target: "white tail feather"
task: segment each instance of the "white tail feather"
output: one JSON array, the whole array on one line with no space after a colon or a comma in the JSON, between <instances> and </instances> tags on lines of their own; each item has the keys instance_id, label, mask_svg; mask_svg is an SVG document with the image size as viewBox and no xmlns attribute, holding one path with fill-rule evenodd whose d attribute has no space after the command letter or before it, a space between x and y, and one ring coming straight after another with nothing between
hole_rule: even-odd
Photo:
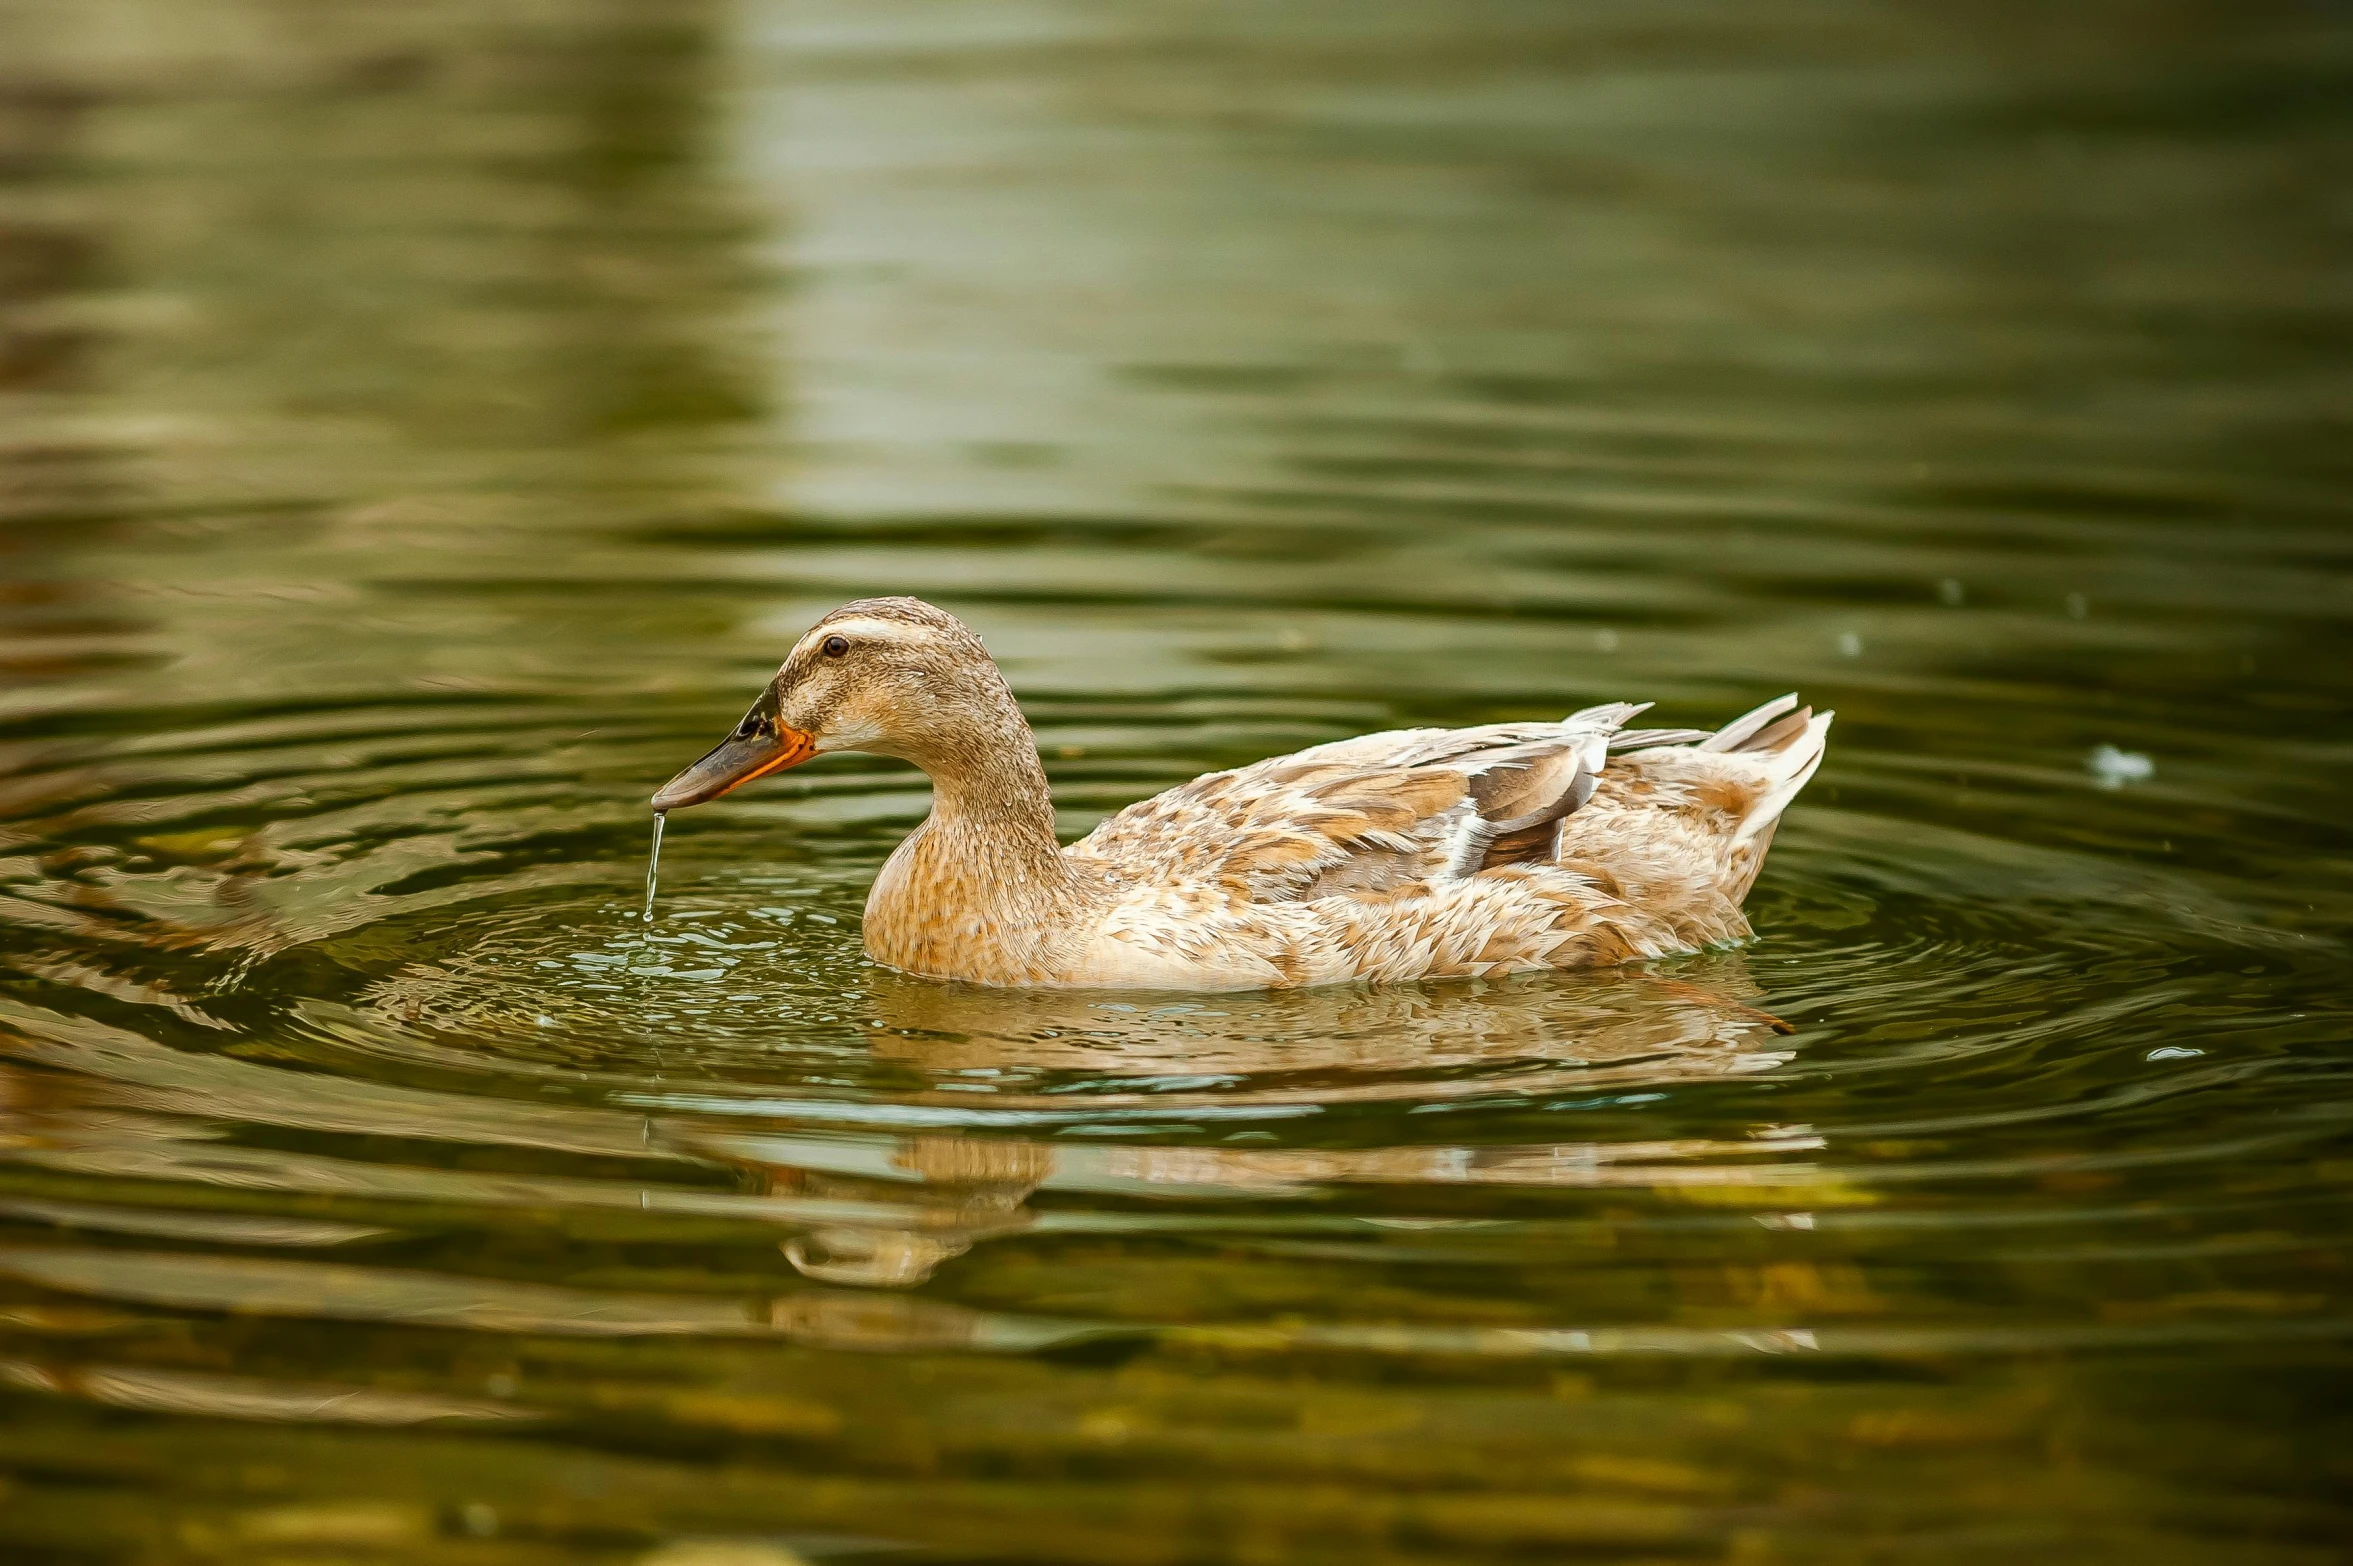
<instances>
[{"instance_id":1,"label":"white tail feather","mask_svg":"<svg viewBox=\"0 0 2353 1566\"><path fill-rule=\"evenodd\" d=\"M1820 767L1826 750L1827 738L1835 713L1799 714L1803 724L1775 737L1772 749L1742 749L1766 765L1769 784L1736 828L1732 842L1737 849L1773 825ZM1759 709L1759 713L1774 716L1795 702L1793 697ZM1749 724L1754 714L1737 722L1733 727Z\"/></svg>"},{"instance_id":2,"label":"white tail feather","mask_svg":"<svg viewBox=\"0 0 2353 1566\"><path fill-rule=\"evenodd\" d=\"M1767 702L1732 722L1700 744L1698 748L1709 751L1726 752L1749 748L1749 743L1769 722L1798 707L1798 699L1795 693L1789 693Z\"/></svg>"}]
</instances>

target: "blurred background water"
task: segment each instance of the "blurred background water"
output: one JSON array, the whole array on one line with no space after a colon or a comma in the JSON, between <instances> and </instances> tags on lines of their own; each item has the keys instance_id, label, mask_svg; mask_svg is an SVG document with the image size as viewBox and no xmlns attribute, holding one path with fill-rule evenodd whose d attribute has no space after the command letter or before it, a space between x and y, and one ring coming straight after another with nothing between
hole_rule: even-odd
<instances>
[{"instance_id":1,"label":"blurred background water","mask_svg":"<svg viewBox=\"0 0 2353 1566\"><path fill-rule=\"evenodd\" d=\"M500 5L0 0L0 1553L13 1562L1501 1562L2338 1562L2353 1531L2353 1092L2348 1092L2353 638L2353 21L2318 0L2092 0L2085 4L1516 0L501 0ZM651 789L720 734L813 615L877 591L932 596L983 630L1033 714L1069 829L1196 772L1375 727L1540 716L1623 697L1708 725L1790 687L1842 714L1830 762L1780 834L1746 948L1601 975L1270 997L1001 996L896 979L858 955L864 884L925 805L920 777L879 760L832 761L675 821L656 921L636 920Z\"/></svg>"}]
</instances>

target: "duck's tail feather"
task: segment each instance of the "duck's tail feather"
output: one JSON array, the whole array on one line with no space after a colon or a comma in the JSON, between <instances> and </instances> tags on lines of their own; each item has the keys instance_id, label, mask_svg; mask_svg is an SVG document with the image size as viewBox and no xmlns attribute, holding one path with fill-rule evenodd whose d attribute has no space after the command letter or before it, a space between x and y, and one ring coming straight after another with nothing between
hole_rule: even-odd
<instances>
[{"instance_id":1,"label":"duck's tail feather","mask_svg":"<svg viewBox=\"0 0 2353 1566\"><path fill-rule=\"evenodd\" d=\"M1766 737L1768 724L1776 734L1783 726L1773 722L1789 714L1801 719L1807 714L1793 711L1798 708L1798 697L1792 692L1764 703L1728 724L1701 743L1699 749L1718 752L1735 752L1772 748Z\"/></svg>"},{"instance_id":2,"label":"duck's tail feather","mask_svg":"<svg viewBox=\"0 0 2353 1566\"><path fill-rule=\"evenodd\" d=\"M1828 732L1835 715L1799 706L1795 694L1778 697L1730 723L1696 748L1736 756L1763 766L1762 788L1739 821L1731 841L1742 844L1770 828L1818 769L1825 752Z\"/></svg>"},{"instance_id":3,"label":"duck's tail feather","mask_svg":"<svg viewBox=\"0 0 2353 1566\"><path fill-rule=\"evenodd\" d=\"M1726 848L1724 885L1734 900L1743 899L1758 874L1782 814L1820 768L1835 714L1798 706L1794 695L1781 697L1734 721L1696 748L1736 756L1761 768L1760 787L1732 831Z\"/></svg>"}]
</instances>

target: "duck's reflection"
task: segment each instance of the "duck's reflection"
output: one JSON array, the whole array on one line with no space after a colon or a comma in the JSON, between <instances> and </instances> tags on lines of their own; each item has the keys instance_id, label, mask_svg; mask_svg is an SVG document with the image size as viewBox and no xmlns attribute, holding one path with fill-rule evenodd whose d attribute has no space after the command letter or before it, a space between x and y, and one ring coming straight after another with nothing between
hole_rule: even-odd
<instances>
[{"instance_id":1,"label":"duck's reflection","mask_svg":"<svg viewBox=\"0 0 2353 1566\"><path fill-rule=\"evenodd\" d=\"M1190 1102L1178 1083L1193 1078L1224 1104L1246 1083L1251 1103L1322 1103L1426 1096L1445 1075L1524 1064L1539 1072L1596 1082L1596 1072L1715 1076L1777 1065L1787 1054L1761 1047L1787 1027L1752 1004L1758 993L1735 952L1713 954L1671 978L1639 972L1533 975L1494 981L1375 987L1349 986L1193 997L1095 992L996 990L879 975L872 992L877 1052L942 1080L970 1072L1081 1073L1152 1080L1154 1103Z\"/></svg>"},{"instance_id":2,"label":"duck's reflection","mask_svg":"<svg viewBox=\"0 0 2353 1566\"><path fill-rule=\"evenodd\" d=\"M1009 993L886 980L857 1018L876 1063L904 1080L887 1092L819 1095L798 1067L774 1088L719 1075L584 1071L490 1053L359 1008L306 1004L283 1040L342 1070L297 1071L18 1004L1 1009L0 1159L71 1172L420 1207L429 1213L521 1207L633 1212L651 1240L684 1218L768 1225L800 1274L828 1283L908 1288L983 1240L1032 1230L1230 1223L1232 1214L1138 1214L1134 1199L1264 1203L1344 1185L1579 1187L1754 1185L1811 1175L1785 1155L1820 1144L1800 1132L1732 1141L1468 1140L1449 1127L1601 1106L1687 1082L1756 1073L1790 1058L1735 953L1652 974L1548 975L1499 983L1195 998ZM187 1218L51 1203L25 1220L154 1234L186 1230ZM320 1212L261 1243L304 1248L383 1232L370 1222L319 1233ZM431 1150L505 1148L533 1166L489 1175ZM441 1074L439 1087L348 1068L363 1058ZM514 1091L535 1076L574 1102L533 1102ZM307 1132L298 1148L241 1133L258 1125ZM712 1164L744 1172L735 1191L711 1188Z\"/></svg>"},{"instance_id":3,"label":"duck's reflection","mask_svg":"<svg viewBox=\"0 0 2353 1566\"><path fill-rule=\"evenodd\" d=\"M1093 1129L1144 1133L1289 1121L1344 1104L1429 1111L1507 1096L1529 1104L1769 1069L1790 1057L1772 1045L1787 1026L1749 1003L1756 990L1735 954L1721 953L1667 978L1646 974L1544 976L1485 984L1285 992L1197 999L989 990L889 979L875 988L874 1051L930 1083L906 1102L939 1110L983 1105L994 1114L1087 1115ZM1335 1184L1597 1185L1656 1178L1655 1164L1791 1144L1746 1142L1730 1148L1693 1142L1324 1148L1255 1144L1128 1145L954 1134L749 1134L683 1118L663 1123L670 1145L750 1170L767 1194L905 1213L905 1222L826 1224L784 1243L791 1264L810 1278L869 1286L913 1286L982 1239L1030 1227L1029 1197L1042 1189L1128 1196L1269 1197Z\"/></svg>"},{"instance_id":4,"label":"duck's reflection","mask_svg":"<svg viewBox=\"0 0 2353 1566\"><path fill-rule=\"evenodd\" d=\"M872 1286L909 1286L923 1282L942 1263L964 1253L981 1239L1030 1227L1024 1201L1055 1174L1054 1149L1039 1144L957 1137L899 1138L887 1156L891 1175L882 1178L825 1167L825 1161L771 1157L770 1140L690 1135L688 1139L727 1161L754 1170L769 1193L857 1200L883 1196L882 1206L903 1208L909 1221L901 1225L826 1223L783 1243L784 1254L801 1274L821 1281ZM899 1188L876 1193L876 1184Z\"/></svg>"}]
</instances>

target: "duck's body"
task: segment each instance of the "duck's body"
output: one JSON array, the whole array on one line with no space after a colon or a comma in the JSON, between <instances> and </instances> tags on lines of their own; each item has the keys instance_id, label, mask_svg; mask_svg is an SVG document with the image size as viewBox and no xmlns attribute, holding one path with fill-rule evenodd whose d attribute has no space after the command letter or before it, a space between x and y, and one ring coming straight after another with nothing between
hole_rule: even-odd
<instances>
[{"instance_id":1,"label":"duck's body","mask_svg":"<svg viewBox=\"0 0 2353 1566\"><path fill-rule=\"evenodd\" d=\"M1198 779L1128 807L1067 848L1054 838L1050 795L1028 726L993 663L961 622L916 599L875 599L844 606L808 633L736 735L656 795L657 809L697 803L763 773L836 748L876 751L917 762L934 780L934 811L885 863L866 905L865 948L876 961L910 973L996 985L1214 990L1432 978L1605 964L1687 950L1748 934L1740 908L1783 810L1819 765L1830 720L1782 697L1716 733L1625 730L1639 705L1596 706L1558 722L1392 731L1345 740Z\"/></svg>"}]
</instances>

